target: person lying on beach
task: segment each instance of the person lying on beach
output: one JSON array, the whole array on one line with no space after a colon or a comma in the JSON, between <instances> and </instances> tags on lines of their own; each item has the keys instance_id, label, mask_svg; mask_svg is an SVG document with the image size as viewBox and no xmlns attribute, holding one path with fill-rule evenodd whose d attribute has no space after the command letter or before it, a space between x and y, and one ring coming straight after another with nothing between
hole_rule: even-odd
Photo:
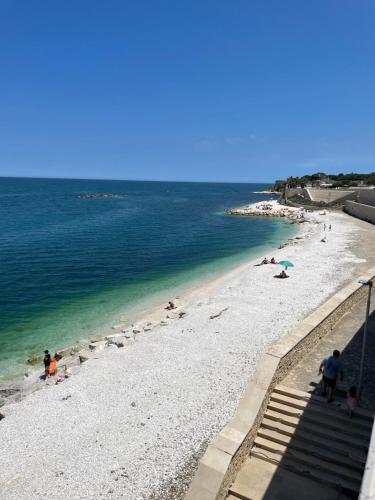
<instances>
[{"instance_id":1,"label":"person lying on beach","mask_svg":"<svg viewBox=\"0 0 375 500\"><path fill-rule=\"evenodd\" d=\"M168 306L164 309L168 310L171 310L176 308L175 304L173 302L169 301L168 304Z\"/></svg>"},{"instance_id":2,"label":"person lying on beach","mask_svg":"<svg viewBox=\"0 0 375 500\"><path fill-rule=\"evenodd\" d=\"M255 263L255 267L261 266L267 264L268 264L271 262L265 257L260 263L256 264Z\"/></svg>"},{"instance_id":3,"label":"person lying on beach","mask_svg":"<svg viewBox=\"0 0 375 500\"><path fill-rule=\"evenodd\" d=\"M270 263L273 264L277 264L277 263L274 257L272 257Z\"/></svg>"},{"instance_id":4,"label":"person lying on beach","mask_svg":"<svg viewBox=\"0 0 375 500\"><path fill-rule=\"evenodd\" d=\"M61 383L64 379L69 378L67 367L66 365L63 365L58 373L57 380L56 379L56 384Z\"/></svg>"},{"instance_id":5,"label":"person lying on beach","mask_svg":"<svg viewBox=\"0 0 375 500\"><path fill-rule=\"evenodd\" d=\"M325 237L324 236L321 240L321 242L327 242L327 238Z\"/></svg>"},{"instance_id":6,"label":"person lying on beach","mask_svg":"<svg viewBox=\"0 0 375 500\"><path fill-rule=\"evenodd\" d=\"M280 274L273 276L276 278L284 279L289 277L290 276L286 274L285 270L282 270L280 273Z\"/></svg>"}]
</instances>

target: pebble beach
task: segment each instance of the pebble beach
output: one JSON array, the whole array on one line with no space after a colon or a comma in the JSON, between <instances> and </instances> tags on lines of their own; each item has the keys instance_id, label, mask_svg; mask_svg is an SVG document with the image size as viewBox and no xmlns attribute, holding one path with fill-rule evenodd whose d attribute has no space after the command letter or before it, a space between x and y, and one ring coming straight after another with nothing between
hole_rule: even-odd
<instances>
[{"instance_id":1,"label":"pebble beach","mask_svg":"<svg viewBox=\"0 0 375 500\"><path fill-rule=\"evenodd\" d=\"M124 337L123 348L113 343L101 350L95 349L71 376L59 384L46 385L16 403L5 405L1 410L5 417L0 423L1 447L0 499L39 499L48 496L75 499L120 498L132 500L182 498L197 463L207 444L231 417L262 352L268 344L286 333L341 286L353 277L364 260L355 253L353 245L361 230L353 219L341 213L329 212L323 215L316 212L306 215L307 222L300 225L299 233L282 248L274 249L256 261L248 262L179 298L175 315L162 310L142 319L142 326L151 323L150 328L139 328L134 336L120 331L117 336ZM288 270L289 278L282 280L273 278L282 268L277 265L256 266L264 257L293 261L294 267ZM327 242L320 241L325 234Z\"/></svg>"}]
</instances>

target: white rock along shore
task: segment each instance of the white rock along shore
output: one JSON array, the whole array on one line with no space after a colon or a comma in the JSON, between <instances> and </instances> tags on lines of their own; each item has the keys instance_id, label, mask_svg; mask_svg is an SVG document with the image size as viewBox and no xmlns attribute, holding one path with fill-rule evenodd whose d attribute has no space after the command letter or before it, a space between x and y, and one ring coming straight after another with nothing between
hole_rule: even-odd
<instances>
[{"instance_id":1,"label":"white rock along shore","mask_svg":"<svg viewBox=\"0 0 375 500\"><path fill-rule=\"evenodd\" d=\"M295 207L283 205L276 200L270 200L266 201L262 201L236 208L230 209L226 212L230 215L253 216L282 217L286 217L297 222L302 220L304 222L304 215L310 213L303 207Z\"/></svg>"},{"instance_id":2,"label":"white rock along shore","mask_svg":"<svg viewBox=\"0 0 375 500\"><path fill-rule=\"evenodd\" d=\"M344 214L330 213L324 216L315 213L308 216L317 223L302 224L298 235L291 244L281 249L270 251L266 257L291 260L296 267L289 270L290 278L283 280L272 277L283 268L277 265L254 266L255 262L246 263L181 298L179 306L187 314L180 319L168 319L165 324L140 333L123 348L107 347L80 366L79 372L60 383L35 392L18 403L6 405L1 410L5 417L0 423L0 499L30 500L50 497L74 499L120 498L134 500L163 496L163 488L195 457L203 452L207 443L229 420L265 346L288 331L353 275L358 258L350 250L359 228ZM332 231L323 233L323 223L332 224ZM326 244L320 241L324 233L328 237Z\"/></svg>"}]
</instances>

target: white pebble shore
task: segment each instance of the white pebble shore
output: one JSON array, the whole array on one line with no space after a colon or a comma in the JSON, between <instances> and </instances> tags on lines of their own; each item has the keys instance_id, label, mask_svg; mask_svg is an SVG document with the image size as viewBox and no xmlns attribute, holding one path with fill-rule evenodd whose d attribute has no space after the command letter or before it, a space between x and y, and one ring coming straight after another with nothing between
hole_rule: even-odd
<instances>
[{"instance_id":1,"label":"white pebble shore","mask_svg":"<svg viewBox=\"0 0 375 500\"><path fill-rule=\"evenodd\" d=\"M119 498L133 500L146 499L176 475L184 466L230 419L261 353L268 344L287 332L352 276L357 259L349 247L358 230L346 215L332 213L325 216L313 215L321 224L302 224L299 235L304 238L280 250L273 250L266 256L291 260L296 266L289 270L290 278L283 280L272 278L282 267L275 265L253 266L254 262L243 265L190 294L186 300L181 299L182 307L187 314L182 318L169 320L167 324L136 335L135 341L122 348L108 347L83 364L78 373L60 384L47 387L3 409L6 416L0 423L0 498L8 500L52 498L82 499ZM332 224L333 230L325 233L329 241L322 243L323 223ZM218 318L209 318L226 308Z\"/></svg>"}]
</instances>

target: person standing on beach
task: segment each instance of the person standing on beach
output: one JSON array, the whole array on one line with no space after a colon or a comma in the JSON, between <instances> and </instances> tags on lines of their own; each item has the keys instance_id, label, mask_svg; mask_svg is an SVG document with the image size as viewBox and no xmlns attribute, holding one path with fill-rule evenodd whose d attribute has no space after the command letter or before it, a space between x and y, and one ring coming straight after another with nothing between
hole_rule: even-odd
<instances>
[{"instance_id":1,"label":"person standing on beach","mask_svg":"<svg viewBox=\"0 0 375 500\"><path fill-rule=\"evenodd\" d=\"M324 222L324 233L326 230L326 224Z\"/></svg>"},{"instance_id":2,"label":"person standing on beach","mask_svg":"<svg viewBox=\"0 0 375 500\"><path fill-rule=\"evenodd\" d=\"M329 231L331 231L331 223L329 226Z\"/></svg>"},{"instance_id":3,"label":"person standing on beach","mask_svg":"<svg viewBox=\"0 0 375 500\"><path fill-rule=\"evenodd\" d=\"M327 395L327 402L329 403L333 401L333 394L336 384L339 373L340 375L340 380L343 381L343 374L341 364L338 358L340 357L340 352L337 350L333 350L333 355L328 358L323 360L319 368L319 374L323 373L323 395Z\"/></svg>"},{"instance_id":4,"label":"person standing on beach","mask_svg":"<svg viewBox=\"0 0 375 500\"><path fill-rule=\"evenodd\" d=\"M44 360L45 373L45 377L47 378L49 374L49 370L51 361L51 355L50 355L48 350L45 350L44 353Z\"/></svg>"}]
</instances>

